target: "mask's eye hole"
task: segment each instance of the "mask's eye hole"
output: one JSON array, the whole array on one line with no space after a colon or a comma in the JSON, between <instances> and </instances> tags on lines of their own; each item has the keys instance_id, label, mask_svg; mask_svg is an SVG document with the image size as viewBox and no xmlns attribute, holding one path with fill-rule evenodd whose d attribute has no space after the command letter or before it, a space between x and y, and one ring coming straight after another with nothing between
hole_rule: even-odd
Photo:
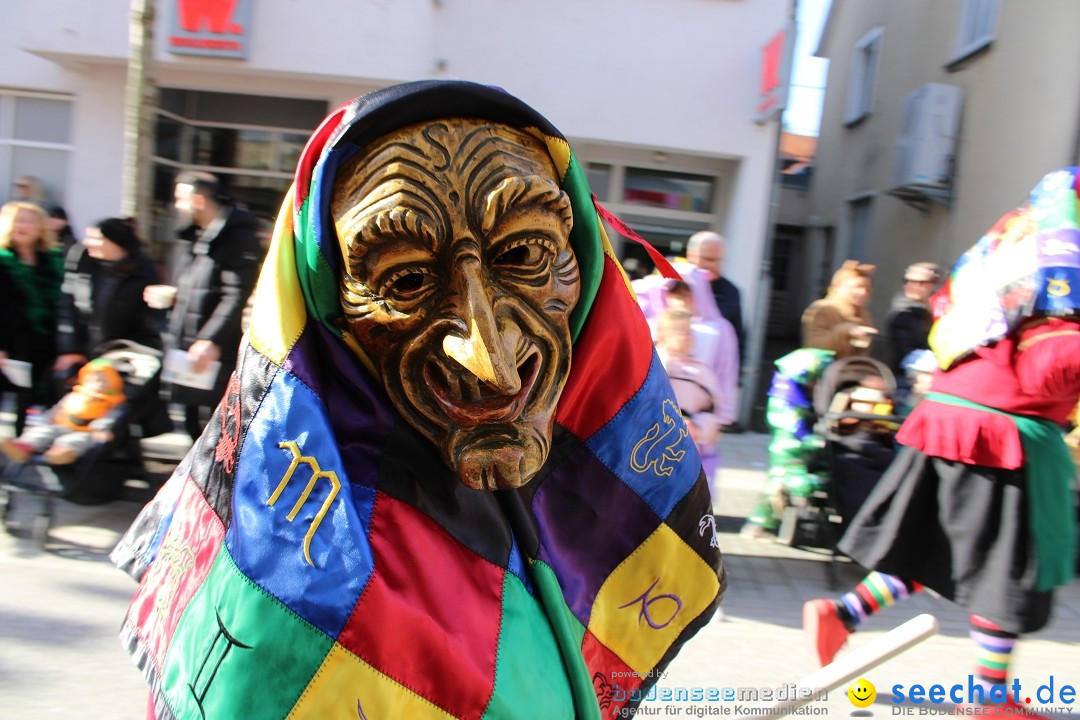
<instances>
[{"instance_id":1,"label":"mask's eye hole","mask_svg":"<svg viewBox=\"0 0 1080 720\"><path fill-rule=\"evenodd\" d=\"M416 298L428 290L434 282L434 276L426 270L417 268L409 268L400 271L391 276L386 283L386 294L401 300L407 300Z\"/></svg>"}]
</instances>

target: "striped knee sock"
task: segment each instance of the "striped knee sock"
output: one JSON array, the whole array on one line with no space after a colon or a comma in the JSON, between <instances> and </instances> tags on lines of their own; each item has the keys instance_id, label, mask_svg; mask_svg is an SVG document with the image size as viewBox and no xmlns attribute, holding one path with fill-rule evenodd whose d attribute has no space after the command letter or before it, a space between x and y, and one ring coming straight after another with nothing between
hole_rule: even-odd
<instances>
[{"instance_id":1,"label":"striped knee sock","mask_svg":"<svg viewBox=\"0 0 1080 720\"><path fill-rule=\"evenodd\" d=\"M842 596L837 604L841 618L853 626L857 626L881 608L893 605L899 600L920 592L923 586L915 581L906 581L896 576L873 571L869 574L851 591Z\"/></svg>"},{"instance_id":2,"label":"striped knee sock","mask_svg":"<svg viewBox=\"0 0 1080 720\"><path fill-rule=\"evenodd\" d=\"M992 685L1006 685L1011 654L1019 635L1004 630L988 619L972 614L969 619L970 623L970 635L975 644L975 665L974 672L975 680L984 686L988 692Z\"/></svg>"}]
</instances>

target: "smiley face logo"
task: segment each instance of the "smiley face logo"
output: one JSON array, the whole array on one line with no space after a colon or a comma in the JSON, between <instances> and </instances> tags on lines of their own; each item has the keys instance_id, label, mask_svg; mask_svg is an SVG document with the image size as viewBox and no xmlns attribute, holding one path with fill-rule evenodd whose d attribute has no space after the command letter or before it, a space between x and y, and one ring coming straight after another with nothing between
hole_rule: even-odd
<instances>
[{"instance_id":1,"label":"smiley face logo","mask_svg":"<svg viewBox=\"0 0 1080 720\"><path fill-rule=\"evenodd\" d=\"M848 689L847 695L852 705L858 708L867 708L876 700L876 690L873 684L864 678L857 679Z\"/></svg>"}]
</instances>

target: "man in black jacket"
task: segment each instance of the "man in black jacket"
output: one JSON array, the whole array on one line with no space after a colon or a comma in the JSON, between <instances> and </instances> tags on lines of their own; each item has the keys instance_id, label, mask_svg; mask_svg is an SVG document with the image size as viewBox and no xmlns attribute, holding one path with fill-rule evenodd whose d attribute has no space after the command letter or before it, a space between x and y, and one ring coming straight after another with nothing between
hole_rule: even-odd
<instances>
[{"instance_id":1,"label":"man in black jacket","mask_svg":"<svg viewBox=\"0 0 1080 720\"><path fill-rule=\"evenodd\" d=\"M177 384L172 385L171 400L185 406L185 428L194 439L200 435L210 410L220 400L235 365L235 355L242 335L241 318L244 306L255 284L262 253L258 239L259 221L254 215L234 205L225 195L218 178L206 173L186 172L177 177L174 194L175 206L180 221L188 223L179 233L174 256L173 273L177 299L168 319L168 347L185 349L195 372L201 372L218 360L221 364L214 387L209 391Z\"/></svg>"},{"instance_id":2,"label":"man in black jacket","mask_svg":"<svg viewBox=\"0 0 1080 720\"><path fill-rule=\"evenodd\" d=\"M903 289L894 298L884 324L889 346L889 365L895 373L901 398L908 393L908 382L903 366L904 360L912 351L929 348L928 335L933 323L932 313L928 300L941 277L937 264L920 261L909 266L905 269Z\"/></svg>"}]
</instances>

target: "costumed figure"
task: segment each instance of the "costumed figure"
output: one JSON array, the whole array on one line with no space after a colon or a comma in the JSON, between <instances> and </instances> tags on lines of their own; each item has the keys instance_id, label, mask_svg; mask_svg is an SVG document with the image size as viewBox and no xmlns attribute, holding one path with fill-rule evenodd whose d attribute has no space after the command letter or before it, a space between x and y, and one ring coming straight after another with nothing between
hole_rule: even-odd
<instances>
[{"instance_id":1,"label":"costumed figure","mask_svg":"<svg viewBox=\"0 0 1080 720\"><path fill-rule=\"evenodd\" d=\"M784 510L794 498L808 498L821 487L821 480L811 469L813 460L824 446L824 439L814 431L813 387L835 355L832 351L810 348L800 348L774 361L775 369L768 395L765 417L771 431L769 450L769 467L766 487L740 532L748 537L764 537L777 531Z\"/></svg>"},{"instance_id":2,"label":"costumed figure","mask_svg":"<svg viewBox=\"0 0 1080 720\"><path fill-rule=\"evenodd\" d=\"M302 154L258 283L250 327L225 396L187 457L118 546L112 558L142 580L121 632L152 688L153 714L159 718L600 718L637 705L684 642L710 619L725 586L705 476L642 317L598 217L582 168L557 130L527 105L498 89L459 81L424 81L379 90L340 107L315 132Z\"/></svg>"},{"instance_id":3,"label":"costumed figure","mask_svg":"<svg viewBox=\"0 0 1080 720\"><path fill-rule=\"evenodd\" d=\"M1042 629L1049 621L1054 589L1071 582L1077 562L1076 512L1072 486L1075 472L1063 439L1063 424L1080 396L1080 231L1078 227L1077 168L1049 173L1032 192L1028 204L1006 215L956 262L949 279L931 305L944 311L931 330L930 343L939 363L929 391L901 427L896 440L904 446L840 540L840 549L873 573L843 598L813 600L804 606L804 625L820 663L829 663L851 633L868 615L927 586L969 611L976 656L973 688L953 702L1021 703L1007 689L1010 653L1019 634Z\"/></svg>"},{"instance_id":4,"label":"costumed figure","mask_svg":"<svg viewBox=\"0 0 1080 720\"><path fill-rule=\"evenodd\" d=\"M98 358L82 366L78 374L78 384L47 413L41 422L30 425L17 439L0 441L0 449L11 461L23 463L35 454L42 453L46 462L55 465L66 465L76 462L93 444L110 441L118 409L125 399L122 377L107 359Z\"/></svg>"}]
</instances>

